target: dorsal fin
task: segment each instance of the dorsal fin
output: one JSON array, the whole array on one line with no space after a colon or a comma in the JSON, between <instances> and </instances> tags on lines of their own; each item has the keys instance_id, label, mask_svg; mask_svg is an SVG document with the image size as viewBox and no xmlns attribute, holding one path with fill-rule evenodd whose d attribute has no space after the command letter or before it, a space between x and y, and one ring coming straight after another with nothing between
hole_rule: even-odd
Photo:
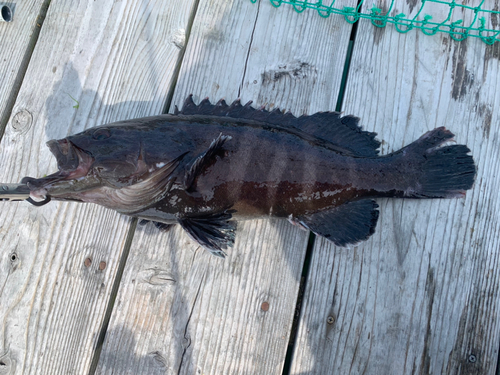
<instances>
[{"instance_id":1,"label":"dorsal fin","mask_svg":"<svg viewBox=\"0 0 500 375\"><path fill-rule=\"evenodd\" d=\"M269 111L263 108L256 109L251 106L251 101L243 106L238 98L229 106L222 98L214 106L206 97L197 105L193 102L192 95L188 95L180 112L176 105L174 114L189 115L206 115L227 117L252 120L287 127L293 127L323 140L350 151L355 155L369 157L377 156L380 142L375 139L376 133L364 131L358 124L359 118L351 115L343 116L337 112L319 112L312 115L304 115L297 118L293 114L276 109Z\"/></svg>"}]
</instances>

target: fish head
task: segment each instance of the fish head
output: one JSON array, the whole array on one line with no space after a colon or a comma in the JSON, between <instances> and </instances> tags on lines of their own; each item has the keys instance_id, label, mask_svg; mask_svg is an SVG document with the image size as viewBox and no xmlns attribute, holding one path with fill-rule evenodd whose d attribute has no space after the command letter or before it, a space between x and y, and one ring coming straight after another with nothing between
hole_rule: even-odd
<instances>
[{"instance_id":1,"label":"fish head","mask_svg":"<svg viewBox=\"0 0 500 375\"><path fill-rule=\"evenodd\" d=\"M103 185L114 187L123 187L131 184L148 171L144 158L145 158L139 129L128 129L122 126L100 126L60 140L49 141L48 145L58 162L59 170L65 173L77 173L80 169L100 180Z\"/></svg>"},{"instance_id":2,"label":"fish head","mask_svg":"<svg viewBox=\"0 0 500 375\"><path fill-rule=\"evenodd\" d=\"M142 140L139 129L134 129L121 126L99 126L62 139L48 141L47 145L57 161L58 171L48 176L37 179L27 177L22 181L27 183L33 197L43 197L48 195L59 200L84 200L81 193L106 187L117 189L132 185L148 177L152 170L145 162L145 152L142 146Z\"/></svg>"}]
</instances>

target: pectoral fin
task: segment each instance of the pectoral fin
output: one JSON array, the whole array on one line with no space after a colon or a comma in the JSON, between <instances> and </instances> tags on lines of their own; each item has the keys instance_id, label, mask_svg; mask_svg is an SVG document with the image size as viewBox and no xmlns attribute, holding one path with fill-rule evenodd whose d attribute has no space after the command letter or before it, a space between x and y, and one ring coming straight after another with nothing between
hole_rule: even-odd
<instances>
[{"instance_id":1,"label":"pectoral fin","mask_svg":"<svg viewBox=\"0 0 500 375\"><path fill-rule=\"evenodd\" d=\"M223 146L226 141L231 139L231 136L225 136L220 133L217 138L213 140L208 149L202 154L197 157L187 171L185 177L184 182L184 186L186 190L192 189L196 179L198 175L202 173L204 169L210 165L214 160L217 154L221 151Z\"/></svg>"},{"instance_id":2,"label":"pectoral fin","mask_svg":"<svg viewBox=\"0 0 500 375\"><path fill-rule=\"evenodd\" d=\"M159 202L170 190L177 178L175 172L181 161L187 153L184 153L175 159L169 162L159 169L153 172L147 179L119 189L104 187L97 192L91 191L81 193L86 195L88 201L100 204L104 206L118 211L124 214L131 215L142 211L147 207Z\"/></svg>"},{"instance_id":3,"label":"pectoral fin","mask_svg":"<svg viewBox=\"0 0 500 375\"><path fill-rule=\"evenodd\" d=\"M296 218L297 223L317 234L326 238L334 243L338 246L344 246L357 243L365 240L373 234L376 226L379 214L378 206L374 200L361 200L359 201L349 202L335 208L308 215L301 216Z\"/></svg>"},{"instance_id":4,"label":"pectoral fin","mask_svg":"<svg viewBox=\"0 0 500 375\"><path fill-rule=\"evenodd\" d=\"M232 211L228 210L221 213L209 214L193 217L187 217L179 218L178 220L180 224L195 241L215 255L224 258L226 254L224 250L234 245L236 225L236 221L230 221L232 217Z\"/></svg>"}]
</instances>

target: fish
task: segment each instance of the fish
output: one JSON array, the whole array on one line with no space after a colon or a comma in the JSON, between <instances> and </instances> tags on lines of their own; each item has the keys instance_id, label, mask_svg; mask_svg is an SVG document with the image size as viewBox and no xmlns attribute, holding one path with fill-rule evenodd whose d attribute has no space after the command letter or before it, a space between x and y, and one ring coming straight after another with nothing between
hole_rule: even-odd
<instances>
[{"instance_id":1,"label":"fish","mask_svg":"<svg viewBox=\"0 0 500 375\"><path fill-rule=\"evenodd\" d=\"M144 223L151 221L162 231L178 223L193 240L216 256L224 257L229 247L234 246L237 221L273 217L287 219L292 224L321 236L341 247L351 246L366 240L374 233L379 215L376 199L381 197L422 199L461 198L473 187L477 168L467 146L453 143L454 134L442 126L431 130L401 149L386 155L379 155L379 143L375 133L362 130L359 117L330 111L297 117L289 112L252 107L252 101L244 105L237 99L229 105L222 99L213 105L207 98L195 105L191 94L180 109L176 105L174 113L122 121L95 127L59 140L51 140L46 143L57 161L59 171L41 178L25 177L21 182L27 185L31 198L94 203L139 219Z\"/></svg>"}]
</instances>

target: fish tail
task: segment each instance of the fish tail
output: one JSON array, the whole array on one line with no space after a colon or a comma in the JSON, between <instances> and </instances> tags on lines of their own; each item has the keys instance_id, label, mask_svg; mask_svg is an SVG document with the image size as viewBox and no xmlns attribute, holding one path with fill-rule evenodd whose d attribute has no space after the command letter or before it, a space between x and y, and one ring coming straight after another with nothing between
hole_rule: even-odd
<instances>
[{"instance_id":1,"label":"fish tail","mask_svg":"<svg viewBox=\"0 0 500 375\"><path fill-rule=\"evenodd\" d=\"M450 145L440 146L445 142L453 140L454 134L443 127L440 127L426 133L416 141L401 150L408 164L417 172L411 186L405 189L404 196L412 198L457 198L465 196L465 192L473 187L476 174L476 167L468 147L464 145Z\"/></svg>"}]
</instances>

